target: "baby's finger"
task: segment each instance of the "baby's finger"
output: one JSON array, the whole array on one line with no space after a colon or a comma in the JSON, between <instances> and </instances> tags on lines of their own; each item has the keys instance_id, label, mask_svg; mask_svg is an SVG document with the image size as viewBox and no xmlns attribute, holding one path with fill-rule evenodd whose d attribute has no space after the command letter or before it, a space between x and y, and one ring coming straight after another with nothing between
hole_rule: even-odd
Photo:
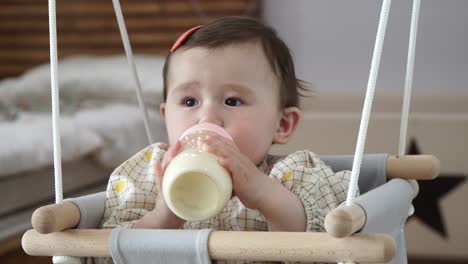
<instances>
[{"instance_id":1,"label":"baby's finger","mask_svg":"<svg viewBox=\"0 0 468 264\"><path fill-rule=\"evenodd\" d=\"M219 163L222 166L230 173L231 177L233 177L235 173L233 172L236 172L237 167L236 165L238 164L234 164L228 157L219 157L219 155L217 159Z\"/></svg>"},{"instance_id":2,"label":"baby's finger","mask_svg":"<svg viewBox=\"0 0 468 264\"><path fill-rule=\"evenodd\" d=\"M233 148L237 148L237 147L233 141L224 137L220 135L215 134L213 135L208 135L204 140L204 142L223 142Z\"/></svg>"},{"instance_id":3,"label":"baby's finger","mask_svg":"<svg viewBox=\"0 0 468 264\"><path fill-rule=\"evenodd\" d=\"M232 158L237 157L239 152L238 151L233 145L228 142L224 140L209 140L204 143L202 148L203 150L211 153L219 157L224 158L230 157Z\"/></svg>"},{"instance_id":4,"label":"baby's finger","mask_svg":"<svg viewBox=\"0 0 468 264\"><path fill-rule=\"evenodd\" d=\"M170 162L181 150L181 146L182 146L180 141L177 141L175 145L171 146L166 153L161 164L162 170L164 172Z\"/></svg>"},{"instance_id":5,"label":"baby's finger","mask_svg":"<svg viewBox=\"0 0 468 264\"><path fill-rule=\"evenodd\" d=\"M158 189L158 191L161 191L162 189L162 184L163 172L162 168L161 163L160 161L156 161L154 169L155 169L155 179Z\"/></svg>"}]
</instances>

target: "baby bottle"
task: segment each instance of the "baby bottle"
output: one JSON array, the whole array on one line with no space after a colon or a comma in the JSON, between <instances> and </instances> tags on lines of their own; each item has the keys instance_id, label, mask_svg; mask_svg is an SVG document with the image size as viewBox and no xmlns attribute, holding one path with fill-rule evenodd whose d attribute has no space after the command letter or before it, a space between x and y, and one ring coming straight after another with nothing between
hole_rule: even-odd
<instances>
[{"instance_id":1,"label":"baby bottle","mask_svg":"<svg viewBox=\"0 0 468 264\"><path fill-rule=\"evenodd\" d=\"M200 141L210 135L218 134L231 140L233 139L223 128L211 123L201 123L190 128L184 132L180 139L182 146L181 152L172 159L165 171L163 180L162 189L164 200L169 209L180 218L191 221L198 221L208 219L216 215L223 210L227 202L230 200L232 191L232 182L231 177L227 170L219 164L214 154L202 150Z\"/></svg>"}]
</instances>

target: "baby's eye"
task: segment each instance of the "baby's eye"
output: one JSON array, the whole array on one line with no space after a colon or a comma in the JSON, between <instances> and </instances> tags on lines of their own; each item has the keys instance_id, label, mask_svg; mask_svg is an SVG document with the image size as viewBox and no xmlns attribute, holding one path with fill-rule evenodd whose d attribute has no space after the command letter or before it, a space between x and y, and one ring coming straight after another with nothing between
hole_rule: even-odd
<instances>
[{"instance_id":1,"label":"baby's eye","mask_svg":"<svg viewBox=\"0 0 468 264\"><path fill-rule=\"evenodd\" d=\"M229 106L240 106L243 102L239 99L234 97L230 97L226 99L225 100L225 104Z\"/></svg>"},{"instance_id":2,"label":"baby's eye","mask_svg":"<svg viewBox=\"0 0 468 264\"><path fill-rule=\"evenodd\" d=\"M198 104L198 102L195 98L189 97L185 97L187 98L183 98L181 103L185 106L188 107L192 107Z\"/></svg>"}]
</instances>

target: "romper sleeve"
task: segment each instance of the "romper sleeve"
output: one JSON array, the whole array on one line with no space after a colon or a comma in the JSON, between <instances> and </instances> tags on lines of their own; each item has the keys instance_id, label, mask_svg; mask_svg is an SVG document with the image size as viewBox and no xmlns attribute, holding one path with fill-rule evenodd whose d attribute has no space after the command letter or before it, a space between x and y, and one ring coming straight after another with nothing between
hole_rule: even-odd
<instances>
[{"instance_id":1,"label":"romper sleeve","mask_svg":"<svg viewBox=\"0 0 468 264\"><path fill-rule=\"evenodd\" d=\"M313 152L307 151L298 151L287 156L283 159L275 163L270 173L270 177L277 178L283 185L297 196L303 204L306 215L306 232L325 232L324 219L328 212L337 207L346 200L347 191L350 179L350 171L333 172L331 168L323 163Z\"/></svg>"},{"instance_id":2,"label":"romper sleeve","mask_svg":"<svg viewBox=\"0 0 468 264\"><path fill-rule=\"evenodd\" d=\"M113 228L120 227L124 228L128 227L135 221L139 219L154 208L156 199L158 194L157 187L155 180L154 167L156 161L161 161L169 145L162 143L155 143L138 152L132 157L117 167L111 175L107 186L106 195L106 202L104 216L101 222L101 228Z\"/></svg>"}]
</instances>

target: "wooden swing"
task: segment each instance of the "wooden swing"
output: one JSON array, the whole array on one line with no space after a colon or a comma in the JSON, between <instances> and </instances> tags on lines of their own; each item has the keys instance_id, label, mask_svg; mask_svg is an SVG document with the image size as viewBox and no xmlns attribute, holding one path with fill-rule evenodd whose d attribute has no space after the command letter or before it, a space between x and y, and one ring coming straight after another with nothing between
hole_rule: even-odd
<instances>
[{"instance_id":1,"label":"wooden swing","mask_svg":"<svg viewBox=\"0 0 468 264\"><path fill-rule=\"evenodd\" d=\"M355 233L364 229L369 222L371 213L361 204L354 203L353 191L349 191L346 204L331 211L325 219L326 233L286 232L256 232L212 231L209 235L207 246L210 259L238 259L264 261L293 261L342 262L346 261L387 263L391 261L397 253L397 246L393 237L388 234L377 233L371 234ZM27 254L37 256L81 256L110 257L109 240L112 230L84 229L75 229L83 220L82 209L70 201L62 201L62 193L57 193L57 203L39 208L34 213L32 217L33 229L26 232L22 240L23 249ZM417 195L418 186L415 180L431 180L439 174L440 162L436 157L429 155L404 156L401 141L399 155L386 158L386 178L390 181L381 187L401 185L388 190L378 188L360 196L368 200L390 191L406 188L408 204ZM361 165L366 132L373 96L390 4L390 0L384 0L379 25L361 124L353 165L353 172L349 189L357 186L357 179ZM53 101L58 97L56 69L55 0L49 0L51 43L51 64L53 103L52 111L54 119L53 126L57 128L58 103ZM148 127L146 110L141 99L141 90L132 58L132 54L118 0L113 0L114 6L126 53L137 84L137 94L144 116L149 142L153 141ZM415 36L413 28L417 23L417 14L420 2L416 0L413 8L412 31L410 43L414 50ZM61 181L60 158L55 152L56 181ZM409 97L404 96L408 106L403 112L402 124L407 121ZM54 146L60 149L59 138L54 131ZM378 205L384 209L392 203L385 203ZM403 141L406 136L406 126L401 134ZM408 60L411 67L413 58L409 55ZM170 232L185 232L181 230L174 230ZM401 219L407 219L405 214Z\"/></svg>"}]
</instances>

